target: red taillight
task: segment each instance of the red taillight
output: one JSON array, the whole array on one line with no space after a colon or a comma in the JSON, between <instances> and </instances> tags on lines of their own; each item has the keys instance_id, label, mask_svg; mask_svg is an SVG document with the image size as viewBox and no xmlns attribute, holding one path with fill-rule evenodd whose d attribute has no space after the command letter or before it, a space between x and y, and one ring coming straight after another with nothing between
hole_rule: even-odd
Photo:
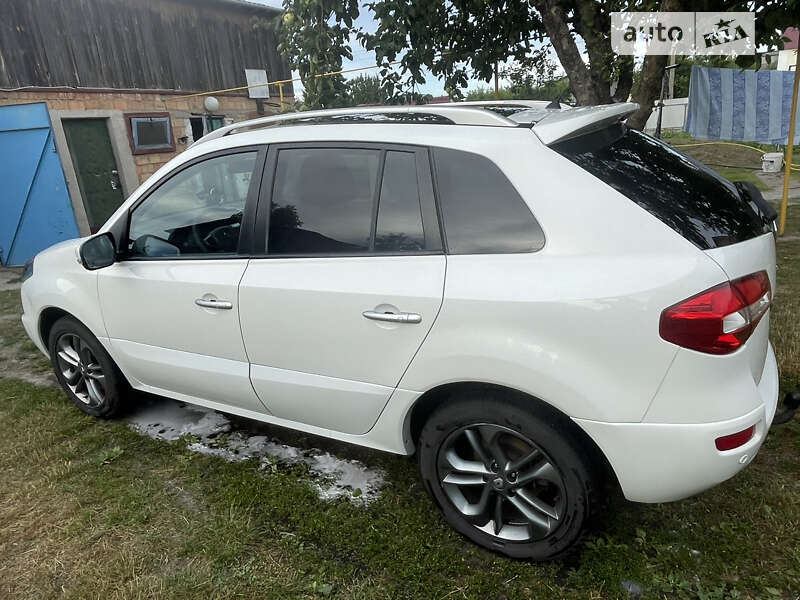
<instances>
[{"instance_id":1,"label":"red taillight","mask_svg":"<svg viewBox=\"0 0 800 600\"><path fill-rule=\"evenodd\" d=\"M723 283L664 310L661 315L659 332L663 339L683 347L711 354L727 354L733 352L746 342L771 304L771 291L769 279L765 270L732 281Z\"/></svg>"},{"instance_id":2,"label":"red taillight","mask_svg":"<svg viewBox=\"0 0 800 600\"><path fill-rule=\"evenodd\" d=\"M755 425L754 425L742 431L715 439L716 448L721 451L731 450L740 447L749 441L753 436L755 432Z\"/></svg>"}]
</instances>

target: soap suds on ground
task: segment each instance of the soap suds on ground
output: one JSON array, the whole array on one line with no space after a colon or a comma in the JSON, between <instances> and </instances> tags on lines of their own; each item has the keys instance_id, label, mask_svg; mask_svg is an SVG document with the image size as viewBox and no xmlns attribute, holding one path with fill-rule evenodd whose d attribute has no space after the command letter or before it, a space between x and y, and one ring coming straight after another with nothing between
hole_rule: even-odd
<instances>
[{"instance_id":1,"label":"soap suds on ground","mask_svg":"<svg viewBox=\"0 0 800 600\"><path fill-rule=\"evenodd\" d=\"M343 497L357 504L368 504L378 498L384 482L384 474L381 470L369 468L359 461L342 459L316 449L302 449L287 445L264 435L249 435L245 432L234 430L231 421L224 415L214 410L165 399L159 399L146 404L126 419L131 428L154 439L170 441L176 441L188 435L190 439L187 448L192 451L221 458L231 462L250 460L259 460L263 470L275 464L294 465L303 463L307 465L311 476L309 483L317 492L321 499L332 500Z\"/></svg>"}]
</instances>

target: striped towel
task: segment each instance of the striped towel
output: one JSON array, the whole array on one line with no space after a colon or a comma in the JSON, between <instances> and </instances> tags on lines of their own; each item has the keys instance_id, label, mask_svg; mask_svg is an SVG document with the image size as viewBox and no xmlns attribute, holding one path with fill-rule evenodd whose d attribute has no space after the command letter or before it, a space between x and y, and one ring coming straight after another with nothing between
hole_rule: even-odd
<instances>
[{"instance_id":1,"label":"striped towel","mask_svg":"<svg viewBox=\"0 0 800 600\"><path fill-rule=\"evenodd\" d=\"M688 114L685 130L697 139L747 141L785 145L788 137L794 71L744 70L693 66L691 71ZM795 137L794 144L800 143L800 118Z\"/></svg>"}]
</instances>

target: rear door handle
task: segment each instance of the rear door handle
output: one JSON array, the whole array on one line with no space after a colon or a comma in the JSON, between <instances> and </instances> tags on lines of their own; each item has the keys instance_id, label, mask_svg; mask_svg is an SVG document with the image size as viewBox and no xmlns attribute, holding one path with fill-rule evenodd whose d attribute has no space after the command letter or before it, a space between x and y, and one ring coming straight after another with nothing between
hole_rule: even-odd
<instances>
[{"instance_id":1,"label":"rear door handle","mask_svg":"<svg viewBox=\"0 0 800 600\"><path fill-rule=\"evenodd\" d=\"M421 323L422 319L421 315L416 313L385 313L371 310L367 310L362 313L364 317L371 320L398 323L405 323L416 324Z\"/></svg>"},{"instance_id":2,"label":"rear door handle","mask_svg":"<svg viewBox=\"0 0 800 600\"><path fill-rule=\"evenodd\" d=\"M212 299L197 298L195 301L196 305L206 308L226 310L229 310L233 308L232 302L228 301Z\"/></svg>"}]
</instances>

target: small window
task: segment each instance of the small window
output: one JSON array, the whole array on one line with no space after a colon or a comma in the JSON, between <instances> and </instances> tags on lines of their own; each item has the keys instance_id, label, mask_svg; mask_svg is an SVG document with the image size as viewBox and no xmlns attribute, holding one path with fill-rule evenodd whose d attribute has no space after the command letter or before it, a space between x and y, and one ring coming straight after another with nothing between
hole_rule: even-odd
<instances>
[{"instance_id":1,"label":"small window","mask_svg":"<svg viewBox=\"0 0 800 600\"><path fill-rule=\"evenodd\" d=\"M157 114L127 115L129 132L133 154L141 154L174 151L175 148L172 133L170 116L167 112Z\"/></svg>"},{"instance_id":2,"label":"small window","mask_svg":"<svg viewBox=\"0 0 800 600\"><path fill-rule=\"evenodd\" d=\"M132 212L129 231L129 254L136 257L167 257L230 254L237 253L242 218L256 161L257 152L248 152L215 157L193 165L176 174L152 193Z\"/></svg>"},{"instance_id":3,"label":"small window","mask_svg":"<svg viewBox=\"0 0 800 600\"><path fill-rule=\"evenodd\" d=\"M380 150L340 148L331 149L313 148L281 150L278 154L274 188L270 214L268 248L269 254L360 254L369 252L373 209L380 161Z\"/></svg>"},{"instance_id":4,"label":"small window","mask_svg":"<svg viewBox=\"0 0 800 600\"><path fill-rule=\"evenodd\" d=\"M493 162L477 154L448 149L434 149L434 156L440 204L449 254L513 253L530 252L541 249L544 244L544 233L528 207L507 178Z\"/></svg>"},{"instance_id":5,"label":"small window","mask_svg":"<svg viewBox=\"0 0 800 600\"><path fill-rule=\"evenodd\" d=\"M425 239L423 228L415 155L409 152L399 152L391 151L386 154L378 211L375 244L375 252L416 252L425 250Z\"/></svg>"},{"instance_id":6,"label":"small window","mask_svg":"<svg viewBox=\"0 0 800 600\"><path fill-rule=\"evenodd\" d=\"M207 116L206 119L206 133L209 133L224 126L224 117L220 116Z\"/></svg>"}]
</instances>

